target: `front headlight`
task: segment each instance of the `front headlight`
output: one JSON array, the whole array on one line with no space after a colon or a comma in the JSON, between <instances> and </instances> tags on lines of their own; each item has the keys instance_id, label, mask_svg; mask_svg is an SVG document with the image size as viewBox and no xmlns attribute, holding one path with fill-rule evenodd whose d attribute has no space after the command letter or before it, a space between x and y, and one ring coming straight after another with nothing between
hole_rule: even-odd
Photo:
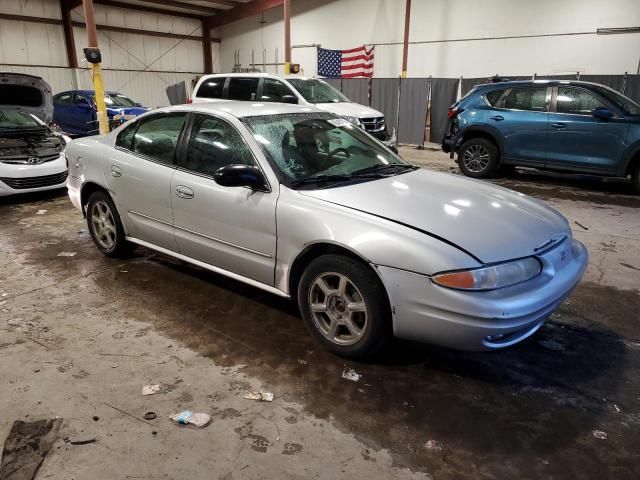
<instances>
[{"instance_id":1,"label":"front headlight","mask_svg":"<svg viewBox=\"0 0 640 480\"><path fill-rule=\"evenodd\" d=\"M434 275L432 279L435 283L444 287L456 289L477 291L498 289L510 286L530 280L540 274L542 267L540 261L533 257L529 257L523 259L476 269L438 274Z\"/></svg>"},{"instance_id":2,"label":"front headlight","mask_svg":"<svg viewBox=\"0 0 640 480\"><path fill-rule=\"evenodd\" d=\"M359 118L350 116L346 116L342 118L344 118L350 122L361 128L363 127L362 123L360 122Z\"/></svg>"}]
</instances>

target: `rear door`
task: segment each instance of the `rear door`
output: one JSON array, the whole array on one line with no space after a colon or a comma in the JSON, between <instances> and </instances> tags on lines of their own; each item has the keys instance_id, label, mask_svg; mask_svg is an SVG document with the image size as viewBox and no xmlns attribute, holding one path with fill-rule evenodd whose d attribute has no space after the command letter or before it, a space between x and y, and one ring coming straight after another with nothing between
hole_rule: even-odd
<instances>
[{"instance_id":1,"label":"rear door","mask_svg":"<svg viewBox=\"0 0 640 480\"><path fill-rule=\"evenodd\" d=\"M172 179L171 191L176 240L181 253L206 263L269 285L273 285L276 248L276 205L278 193L277 183L272 191L260 192L245 188L220 186L213 178L215 171L224 166L232 164L258 165L246 138L228 121L217 116L198 114L193 117L186 154L179 159L179 167Z\"/></svg>"},{"instance_id":2,"label":"rear door","mask_svg":"<svg viewBox=\"0 0 640 480\"><path fill-rule=\"evenodd\" d=\"M548 157L547 166L556 168L583 169L596 172L614 172L619 165L625 150L629 125L614 107L594 93L579 86L570 85L564 86L560 85L554 90L552 111L549 118ZM604 120L594 117L591 111L603 107L615 113L612 119Z\"/></svg>"},{"instance_id":3,"label":"rear door","mask_svg":"<svg viewBox=\"0 0 640 480\"><path fill-rule=\"evenodd\" d=\"M165 112L146 116L124 129L117 137L115 149L111 149L110 157L103 162L105 179L118 204L118 210L126 226L128 235L173 251L177 251L174 235L171 188L171 179L176 168L175 157L187 116L186 112Z\"/></svg>"},{"instance_id":4,"label":"rear door","mask_svg":"<svg viewBox=\"0 0 640 480\"><path fill-rule=\"evenodd\" d=\"M74 129L92 135L97 135L99 132L96 114L93 104L93 102L89 97L75 93L73 97L73 114L71 120Z\"/></svg>"},{"instance_id":5,"label":"rear door","mask_svg":"<svg viewBox=\"0 0 640 480\"><path fill-rule=\"evenodd\" d=\"M81 133L77 128L74 119L73 96L74 96L73 92L64 92L57 95L53 98L54 110L53 119L54 123L58 124L64 131L71 133Z\"/></svg>"},{"instance_id":6,"label":"rear door","mask_svg":"<svg viewBox=\"0 0 640 480\"><path fill-rule=\"evenodd\" d=\"M551 98L551 89L545 86L533 85L534 86L513 87L491 92L486 97L488 102L493 107L489 112L488 121L490 125L498 130L503 141L503 162L508 163L516 163L522 165L543 166L546 158L546 147L548 123L548 108Z\"/></svg>"}]
</instances>

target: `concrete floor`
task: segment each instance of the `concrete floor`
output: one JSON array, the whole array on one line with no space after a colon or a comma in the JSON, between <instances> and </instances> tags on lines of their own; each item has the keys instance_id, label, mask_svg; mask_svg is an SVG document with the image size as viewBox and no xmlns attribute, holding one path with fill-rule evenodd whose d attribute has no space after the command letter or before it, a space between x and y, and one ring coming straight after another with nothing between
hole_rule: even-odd
<instances>
[{"instance_id":1,"label":"concrete floor","mask_svg":"<svg viewBox=\"0 0 640 480\"><path fill-rule=\"evenodd\" d=\"M0 200L0 440L6 437L14 419L65 418L60 435L37 477L43 479L262 479L317 478L326 479L593 478L640 479L640 200L626 183L563 177L526 171L495 182L549 202L569 218L577 238L588 246L592 260L583 281L568 301L534 337L512 349L490 354L465 353L399 342L376 365L347 362L318 349L307 334L293 306L286 301L144 249L129 261L114 261L100 255L89 238L84 221L62 193ZM167 416L185 409L213 414L213 423L202 430L175 426ZM404 157L431 169L450 170L453 164L444 153L402 149ZM245 392L260 389L275 393L274 403L261 403L243 399ZM73 446L63 441L63 436L96 435L94 444ZM163 383L168 392L142 397L142 385ZM343 379L341 375L346 366L363 375L358 383ZM149 410L159 417L147 424L140 419ZM597 429L606 433L607 439L595 438Z\"/></svg>"}]
</instances>

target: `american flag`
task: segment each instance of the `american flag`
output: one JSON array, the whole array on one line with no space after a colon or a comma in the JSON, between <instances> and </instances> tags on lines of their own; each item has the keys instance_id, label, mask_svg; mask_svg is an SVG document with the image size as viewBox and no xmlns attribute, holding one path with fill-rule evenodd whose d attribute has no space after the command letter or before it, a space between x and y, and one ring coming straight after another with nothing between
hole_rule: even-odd
<instances>
[{"instance_id":1,"label":"american flag","mask_svg":"<svg viewBox=\"0 0 640 480\"><path fill-rule=\"evenodd\" d=\"M351 78L364 77L369 78L373 77L374 59L374 47L367 49L364 45L357 48L346 50L331 50L318 48L318 76L329 78Z\"/></svg>"}]
</instances>

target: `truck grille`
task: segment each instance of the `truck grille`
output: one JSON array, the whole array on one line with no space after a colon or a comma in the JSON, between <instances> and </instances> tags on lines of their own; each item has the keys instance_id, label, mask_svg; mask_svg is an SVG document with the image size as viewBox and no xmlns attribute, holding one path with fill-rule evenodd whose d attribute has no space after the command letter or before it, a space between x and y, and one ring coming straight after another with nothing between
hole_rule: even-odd
<instances>
[{"instance_id":1,"label":"truck grille","mask_svg":"<svg viewBox=\"0 0 640 480\"><path fill-rule=\"evenodd\" d=\"M67 171L58 174L35 177L15 178L10 178L0 177L0 181L1 181L11 188L17 190L39 188L57 185L63 183L67 177Z\"/></svg>"},{"instance_id":2,"label":"truck grille","mask_svg":"<svg viewBox=\"0 0 640 480\"><path fill-rule=\"evenodd\" d=\"M364 118L360 120L364 127L366 131L371 132L379 132L385 128L385 124L384 117L376 117L372 118Z\"/></svg>"}]
</instances>

